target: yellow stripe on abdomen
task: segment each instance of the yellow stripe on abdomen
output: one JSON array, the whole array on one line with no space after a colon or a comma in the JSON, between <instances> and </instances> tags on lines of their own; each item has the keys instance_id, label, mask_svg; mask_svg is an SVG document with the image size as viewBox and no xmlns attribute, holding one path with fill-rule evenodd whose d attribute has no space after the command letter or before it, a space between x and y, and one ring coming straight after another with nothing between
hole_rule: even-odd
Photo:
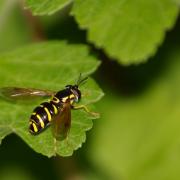
<instances>
[{"instance_id":1,"label":"yellow stripe on abdomen","mask_svg":"<svg viewBox=\"0 0 180 180\"><path fill-rule=\"evenodd\" d=\"M41 117L37 114L36 116L38 119L42 128L44 128L44 123Z\"/></svg>"},{"instance_id":2,"label":"yellow stripe on abdomen","mask_svg":"<svg viewBox=\"0 0 180 180\"><path fill-rule=\"evenodd\" d=\"M55 115L56 113L57 115L58 111L55 105L52 104L54 111Z\"/></svg>"},{"instance_id":3,"label":"yellow stripe on abdomen","mask_svg":"<svg viewBox=\"0 0 180 180\"><path fill-rule=\"evenodd\" d=\"M38 132L38 129L35 123L32 123L32 124L34 131L34 132Z\"/></svg>"},{"instance_id":4,"label":"yellow stripe on abdomen","mask_svg":"<svg viewBox=\"0 0 180 180\"><path fill-rule=\"evenodd\" d=\"M46 112L48 117L48 121L51 121L52 117L51 119L51 115L49 111L45 106L44 109Z\"/></svg>"}]
</instances>

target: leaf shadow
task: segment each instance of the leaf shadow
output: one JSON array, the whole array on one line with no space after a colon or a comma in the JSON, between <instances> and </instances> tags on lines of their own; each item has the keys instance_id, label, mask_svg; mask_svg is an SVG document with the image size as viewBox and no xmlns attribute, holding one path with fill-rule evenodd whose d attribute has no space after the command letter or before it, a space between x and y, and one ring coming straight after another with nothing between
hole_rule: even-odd
<instances>
[{"instance_id":1,"label":"leaf shadow","mask_svg":"<svg viewBox=\"0 0 180 180\"><path fill-rule=\"evenodd\" d=\"M33 151L27 146L23 140L22 140L17 136L13 134L11 134L6 137L2 142L0 150L0 160L1 158L0 169L4 167L11 167L11 165L13 165L22 169L25 169L28 173L34 175L31 177L35 177L35 179L43 180L46 179L58 179L57 173L54 167L54 160L53 158L49 159L46 157Z\"/></svg>"},{"instance_id":2,"label":"leaf shadow","mask_svg":"<svg viewBox=\"0 0 180 180\"><path fill-rule=\"evenodd\" d=\"M56 19L57 20L48 27L49 28L44 28L45 30L45 34L48 39L55 40L59 39L62 40L66 40L69 44L73 44L86 43L86 34L87 34L86 30L84 30L80 29L74 17L70 15L71 7L72 9L72 4L67 5L64 9L52 16L52 18Z\"/></svg>"}]
</instances>

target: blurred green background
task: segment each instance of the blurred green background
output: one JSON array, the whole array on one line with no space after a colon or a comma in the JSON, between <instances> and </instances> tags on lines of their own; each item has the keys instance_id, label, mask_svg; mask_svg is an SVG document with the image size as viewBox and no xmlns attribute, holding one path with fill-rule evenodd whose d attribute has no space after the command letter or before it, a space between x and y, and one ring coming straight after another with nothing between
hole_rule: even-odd
<instances>
[{"instance_id":1,"label":"blurred green background","mask_svg":"<svg viewBox=\"0 0 180 180\"><path fill-rule=\"evenodd\" d=\"M105 97L97 104L98 109L101 114L101 118L94 121L94 126L92 130L87 133L87 139L85 144L70 157L64 158L58 157L48 158L36 153L31 149L19 138L13 134L10 135L3 140L0 148L0 180L42 180L40 179L89 180L119 179L126 180L176 180L180 180L180 38L179 34L180 30L180 20L178 20L173 30L167 33L165 40L163 44L156 55L147 62L140 65L122 66L118 63L108 58L103 52L95 49L91 44L92 52L98 56L102 63L94 77L105 93ZM0 51L3 52L25 45L31 42L36 42L54 39L66 39L70 43L84 43L88 44L86 40L86 31L79 29L77 24L73 17L69 15L69 6L51 16L32 17L31 12L23 9L22 5L17 3L0 3Z\"/></svg>"}]
</instances>

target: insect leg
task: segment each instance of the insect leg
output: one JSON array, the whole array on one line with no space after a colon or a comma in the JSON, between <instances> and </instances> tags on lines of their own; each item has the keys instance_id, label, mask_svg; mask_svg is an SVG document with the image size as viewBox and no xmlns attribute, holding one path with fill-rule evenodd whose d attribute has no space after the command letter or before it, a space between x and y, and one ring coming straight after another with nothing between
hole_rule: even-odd
<instances>
[{"instance_id":1,"label":"insect leg","mask_svg":"<svg viewBox=\"0 0 180 180\"><path fill-rule=\"evenodd\" d=\"M76 110L81 109L82 109L89 114L97 118L100 116L99 113L93 112L88 109L87 106L83 105L72 105L72 109Z\"/></svg>"}]
</instances>

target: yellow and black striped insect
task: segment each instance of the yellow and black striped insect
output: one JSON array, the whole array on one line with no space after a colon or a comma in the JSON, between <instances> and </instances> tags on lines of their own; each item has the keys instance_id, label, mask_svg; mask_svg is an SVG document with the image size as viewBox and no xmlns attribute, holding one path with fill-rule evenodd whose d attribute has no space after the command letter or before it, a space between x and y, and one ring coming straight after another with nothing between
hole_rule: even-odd
<instances>
[{"instance_id":1,"label":"yellow and black striped insect","mask_svg":"<svg viewBox=\"0 0 180 180\"><path fill-rule=\"evenodd\" d=\"M94 115L96 115L96 113L90 112L87 108L87 107L83 105L75 106L74 103L78 103L80 101L81 97L81 92L79 88L79 86L87 80L87 77L83 79L81 79L81 73L76 84L74 85L67 85L64 89L59 91L55 93L55 92L37 89L29 88L25 88L9 87L1 88L0 91L1 95L4 97L12 99L24 99L36 97L51 97L50 101L41 103L41 104L34 109L33 112L30 117L29 124L29 132L34 135L38 134L48 127L50 125L52 125L53 129L53 134L56 139L60 139L61 140L68 136L67 135L71 125L71 109L84 109L85 111Z\"/></svg>"}]
</instances>

